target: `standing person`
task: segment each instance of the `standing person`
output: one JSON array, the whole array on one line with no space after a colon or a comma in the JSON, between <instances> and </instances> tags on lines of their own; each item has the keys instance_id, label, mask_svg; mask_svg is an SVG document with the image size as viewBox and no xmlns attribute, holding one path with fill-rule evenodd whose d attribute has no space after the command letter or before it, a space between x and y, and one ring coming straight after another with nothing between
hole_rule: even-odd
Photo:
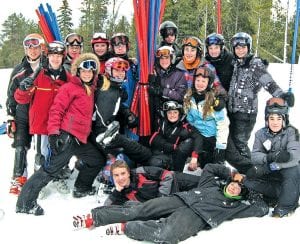
<instances>
[{"instance_id":1,"label":"standing person","mask_svg":"<svg viewBox=\"0 0 300 244\"><path fill-rule=\"evenodd\" d=\"M64 66L66 70L70 72L71 70L71 66L74 61L83 51L83 44L84 40L82 36L80 34L74 33L69 33L65 38L65 44L67 48L67 54L66 58L64 62Z\"/></svg>"},{"instance_id":2,"label":"standing person","mask_svg":"<svg viewBox=\"0 0 300 244\"><path fill-rule=\"evenodd\" d=\"M252 39L250 35L244 32L240 32L235 34L231 40L231 46L235 59L233 74L228 94L228 114L230 121L230 135L235 145L239 152L243 157L250 158L250 151L248 147L248 141L255 124L258 110L258 99L257 95L262 87L274 97L283 97L289 102L288 106L293 106L294 98L292 93L284 93L283 91L276 83L268 72L266 66L262 60L256 57L251 53L252 43Z\"/></svg>"},{"instance_id":3,"label":"standing person","mask_svg":"<svg viewBox=\"0 0 300 244\"><path fill-rule=\"evenodd\" d=\"M48 160L49 154L48 133L47 128L48 114L49 110L58 91L59 87L63 85L71 79L71 74L64 69L63 64L66 54L66 49L64 43L59 41L52 41L47 46L47 54L48 66L42 69L34 80L27 79L26 82L22 81L19 88L15 91L15 98L18 103L23 104L30 104L29 111L29 128L30 134L35 136L35 138L39 137L40 143L36 146L36 150L41 152L43 159L41 164L46 160ZM60 184L65 181L55 181L60 185L56 188L63 194L69 193L69 189L66 184ZM36 166L35 171L42 165Z\"/></svg>"},{"instance_id":4,"label":"standing person","mask_svg":"<svg viewBox=\"0 0 300 244\"><path fill-rule=\"evenodd\" d=\"M197 176L178 172L170 171L157 167L148 166L140 167L130 170L128 164L123 160L116 160L111 166L110 170L114 182L115 188L111 195L105 201L104 205L121 205L129 201L140 202L144 202L151 199L162 196L168 196L175 192L189 190L197 186L201 176Z\"/></svg>"},{"instance_id":5,"label":"standing person","mask_svg":"<svg viewBox=\"0 0 300 244\"><path fill-rule=\"evenodd\" d=\"M160 114L162 110L162 104L166 101L171 100L176 101L181 104L183 103L183 98L187 88L187 84L185 78L184 73L175 67L175 56L174 49L169 46L162 46L156 51L155 68L155 74L149 76L149 90L152 120L151 124L153 133L157 129L157 125Z\"/></svg>"},{"instance_id":6,"label":"standing person","mask_svg":"<svg viewBox=\"0 0 300 244\"><path fill-rule=\"evenodd\" d=\"M175 101L167 101L163 103L162 111L163 115L159 123L158 129L152 134L149 142L153 155L148 162L148 165L155 166L171 170L182 172L184 168L187 159L191 156L191 160L197 162L200 149L201 151L200 139L200 135L195 128L186 123L182 105Z\"/></svg>"},{"instance_id":7,"label":"standing person","mask_svg":"<svg viewBox=\"0 0 300 244\"><path fill-rule=\"evenodd\" d=\"M101 33L97 32L93 34L93 36L91 40L92 50L95 55L97 55L98 58L100 63L100 70L99 74L103 75L105 72L105 62L112 56L109 50L110 42L105 33Z\"/></svg>"},{"instance_id":8,"label":"standing person","mask_svg":"<svg viewBox=\"0 0 300 244\"><path fill-rule=\"evenodd\" d=\"M159 28L159 30L162 40L159 46L160 47L164 46L168 46L172 47L175 53L175 63L178 63L182 57L182 53L180 48L176 42L178 34L178 28L174 22L170 21L165 21L163 22L162 22Z\"/></svg>"},{"instance_id":9,"label":"standing person","mask_svg":"<svg viewBox=\"0 0 300 244\"><path fill-rule=\"evenodd\" d=\"M14 94L22 81L27 79L32 80L41 67L45 62L45 57L42 55L45 48L45 42L42 36L36 33L27 35L24 39L23 44L25 55L21 63L16 66L13 70L10 79L7 90L7 98L6 105L8 118L7 127L7 133L9 137L13 138L13 142L12 146L15 150L14 166L13 170L12 181L10 189L10 193L18 195L27 178L27 151L29 150L31 142L31 136L29 133L29 119L28 117L29 103L25 104L18 104L14 97Z\"/></svg>"},{"instance_id":10,"label":"standing person","mask_svg":"<svg viewBox=\"0 0 300 244\"><path fill-rule=\"evenodd\" d=\"M204 169L199 181L198 186L192 190L176 193L171 196L152 199L140 204L120 206L103 206L92 209L90 213L86 215L73 217L73 224L75 228L82 228L97 227L115 223L123 223L106 226L106 235L120 234L124 234L128 237L136 240L163 243L177 243L197 234L200 231L215 228L225 221L238 218L257 217L261 217L268 214L268 207L258 194L247 189L241 182L243 178L237 173L232 176L230 169L222 165L207 164Z\"/></svg>"},{"instance_id":11,"label":"standing person","mask_svg":"<svg viewBox=\"0 0 300 244\"><path fill-rule=\"evenodd\" d=\"M208 67L199 67L195 72L193 85L192 89L188 89L187 93L184 100L184 108L187 115L186 119L190 124L196 128L201 135L200 146L201 150L199 154L200 165L202 169L205 164L213 162L216 163L224 162L225 158L225 150L227 146L227 141L229 133L229 121L227 117L226 107L218 111L213 109L216 93L214 89L213 84L215 77L214 73ZM197 170L198 165L196 160L192 160L189 164L189 170Z\"/></svg>"},{"instance_id":12,"label":"standing person","mask_svg":"<svg viewBox=\"0 0 300 244\"><path fill-rule=\"evenodd\" d=\"M99 72L99 62L97 56L91 53L86 53L78 57L72 66L72 80L60 88L49 111L49 117L47 129L49 137L49 142L51 151L51 155L48 161L44 163L40 169L33 174L23 187L16 204L16 212L38 215L44 215L44 210L37 202L38 195L42 188L52 180L57 178L62 168L66 166L73 154L85 162L86 166L81 168L74 185L75 187L74 191L83 196L94 194L95 190L92 185L95 178L100 169L105 165L105 157L91 144L87 142L87 138L91 130L92 118L94 103L94 92L97 76Z\"/></svg>"},{"instance_id":13,"label":"standing person","mask_svg":"<svg viewBox=\"0 0 300 244\"><path fill-rule=\"evenodd\" d=\"M215 33L211 33L213 34L208 35L205 41L206 48L206 52L205 57L215 68L216 69L216 73L218 76L222 85L227 92L228 92L232 75L233 71L233 65L232 63L233 59L233 55L225 46L225 41L223 35Z\"/></svg>"},{"instance_id":14,"label":"standing person","mask_svg":"<svg viewBox=\"0 0 300 244\"><path fill-rule=\"evenodd\" d=\"M247 173L247 177L253 179L253 182L249 182L248 186L262 193L272 201L275 205L272 215L274 217L281 217L288 216L293 213L298 206L300 182L300 167L299 163L300 153L300 146L298 130L289 124L288 115L288 107L285 101L281 98L271 98L266 102L265 115L265 119L266 123L265 127L256 132L253 148L251 155L253 166Z\"/></svg>"}]
</instances>

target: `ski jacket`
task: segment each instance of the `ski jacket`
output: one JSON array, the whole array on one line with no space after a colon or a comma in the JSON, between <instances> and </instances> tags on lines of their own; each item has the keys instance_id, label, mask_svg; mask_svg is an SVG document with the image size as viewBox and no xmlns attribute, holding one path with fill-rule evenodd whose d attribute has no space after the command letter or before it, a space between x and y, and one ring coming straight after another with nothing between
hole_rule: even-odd
<instances>
[{"instance_id":1,"label":"ski jacket","mask_svg":"<svg viewBox=\"0 0 300 244\"><path fill-rule=\"evenodd\" d=\"M219 58L212 58L207 52L205 58L215 67L217 76L218 76L222 85L227 92L228 92L230 86L230 82L232 77L233 71L233 54L226 49L224 48Z\"/></svg>"},{"instance_id":2,"label":"ski jacket","mask_svg":"<svg viewBox=\"0 0 300 244\"><path fill-rule=\"evenodd\" d=\"M30 134L37 134L48 135L47 126L49 111L51 106L59 88L61 86L71 79L71 74L65 71L64 67L59 74L59 76L55 78L48 69L42 69L38 75L35 79L32 87L25 91L18 88L15 93L15 98L18 103L22 104L26 104L30 103L29 112L29 124Z\"/></svg>"},{"instance_id":3,"label":"ski jacket","mask_svg":"<svg viewBox=\"0 0 300 244\"><path fill-rule=\"evenodd\" d=\"M300 149L299 134L297 129L291 126L287 127L280 132L276 134L271 133L267 127L262 128L255 133L255 137L254 141L253 148L251 155L251 160L253 164L262 164L267 163L267 154L270 152L277 152L281 150L287 150L291 156L289 162L282 163L274 162L279 169L294 167L299 165L300 155ZM268 151L264 146L267 140L271 142L271 146Z\"/></svg>"},{"instance_id":4,"label":"ski jacket","mask_svg":"<svg viewBox=\"0 0 300 244\"><path fill-rule=\"evenodd\" d=\"M189 123L198 130L199 133L206 137L216 137L216 148L221 149L226 149L227 145L227 141L229 133L229 120L227 116L227 112L225 108L219 111L216 111L212 109L211 113L207 114L205 119L203 116L203 109L205 101L206 100L202 100L197 103L194 97L191 98L191 106L187 113L187 117L186 118Z\"/></svg>"},{"instance_id":5,"label":"ski jacket","mask_svg":"<svg viewBox=\"0 0 300 244\"><path fill-rule=\"evenodd\" d=\"M105 202L105 205L121 205L130 200L131 201L145 202L146 201L157 197L170 195L172 193L177 191L175 182L176 180L174 171L169 171L158 167L150 166L145 166L132 169L130 172L130 185L126 188L119 192L115 189Z\"/></svg>"},{"instance_id":6,"label":"ski jacket","mask_svg":"<svg viewBox=\"0 0 300 244\"><path fill-rule=\"evenodd\" d=\"M85 143L87 142L87 138L91 131L92 117L93 113L94 99L94 88L92 85L92 94L88 96L84 87L80 79L76 76L72 76L71 80L67 83L60 87L51 107L49 111L49 117L47 129L49 135L56 134L56 135L60 134L60 131L63 130L71 134L77 138L80 142Z\"/></svg>"},{"instance_id":7,"label":"ski jacket","mask_svg":"<svg viewBox=\"0 0 300 244\"><path fill-rule=\"evenodd\" d=\"M198 155L201 149L201 141L199 133L189 124L180 120L175 123L171 123L165 118L160 120L158 130L154 132L149 141L150 147L153 152L161 152L167 154L174 153L178 148L180 144L189 138L193 139L194 143L193 149L192 156L198 158Z\"/></svg>"},{"instance_id":8,"label":"ski jacket","mask_svg":"<svg viewBox=\"0 0 300 244\"><path fill-rule=\"evenodd\" d=\"M241 61L235 59L233 73L228 94L228 112L233 113L237 112L246 113L257 114L258 110L258 99L257 95L262 87L267 91L274 97L278 97L282 96L284 92L282 90L276 83L268 72L266 67L262 60L252 55Z\"/></svg>"},{"instance_id":9,"label":"ski jacket","mask_svg":"<svg viewBox=\"0 0 300 244\"><path fill-rule=\"evenodd\" d=\"M204 168L197 188L189 191L174 193L177 196L184 201L187 206L188 206L198 215L212 228L217 226L226 220L229 220L237 218L256 217L261 217L269 213L269 209L267 205L257 193L251 191L244 200L236 200L225 197L223 191L225 181L232 177L230 169L222 165L216 164L207 164Z\"/></svg>"}]
</instances>

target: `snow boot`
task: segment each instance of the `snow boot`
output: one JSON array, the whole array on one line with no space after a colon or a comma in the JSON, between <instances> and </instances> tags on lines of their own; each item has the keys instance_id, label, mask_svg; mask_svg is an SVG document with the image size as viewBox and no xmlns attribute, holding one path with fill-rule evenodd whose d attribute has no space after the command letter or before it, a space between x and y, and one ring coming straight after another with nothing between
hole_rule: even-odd
<instances>
[{"instance_id":1,"label":"snow boot","mask_svg":"<svg viewBox=\"0 0 300 244\"><path fill-rule=\"evenodd\" d=\"M105 226L105 229L106 235L120 235L124 234L125 224L123 223L115 223L117 224L112 224Z\"/></svg>"},{"instance_id":2,"label":"snow boot","mask_svg":"<svg viewBox=\"0 0 300 244\"><path fill-rule=\"evenodd\" d=\"M27 177L23 176L19 176L21 177L16 177L13 181L12 179L10 190L9 192L12 194L19 195L23 186L26 182L27 181Z\"/></svg>"},{"instance_id":3,"label":"snow boot","mask_svg":"<svg viewBox=\"0 0 300 244\"><path fill-rule=\"evenodd\" d=\"M84 188L86 189L75 187L73 191L73 197L76 198L82 198L82 197L95 195L96 191L96 188L94 187L92 187L88 189Z\"/></svg>"},{"instance_id":4,"label":"snow boot","mask_svg":"<svg viewBox=\"0 0 300 244\"><path fill-rule=\"evenodd\" d=\"M16 209L16 213L21 213L32 214L37 216L44 215L44 211L42 207L35 202L34 202L33 206L31 208L29 207L24 206L22 207L17 206Z\"/></svg>"},{"instance_id":5,"label":"snow boot","mask_svg":"<svg viewBox=\"0 0 300 244\"><path fill-rule=\"evenodd\" d=\"M93 220L91 216L91 214L86 214L88 215L81 215L73 216L73 225L76 230L84 228L91 228L93 225Z\"/></svg>"}]
</instances>

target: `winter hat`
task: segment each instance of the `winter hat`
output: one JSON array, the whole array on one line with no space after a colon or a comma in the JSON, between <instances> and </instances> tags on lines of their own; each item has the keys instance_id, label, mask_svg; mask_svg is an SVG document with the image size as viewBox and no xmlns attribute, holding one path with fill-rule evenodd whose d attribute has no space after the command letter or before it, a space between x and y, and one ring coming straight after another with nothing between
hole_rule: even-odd
<instances>
[{"instance_id":1,"label":"winter hat","mask_svg":"<svg viewBox=\"0 0 300 244\"><path fill-rule=\"evenodd\" d=\"M224 187L223 189L223 193L225 197L230 199L237 200L245 199L248 193L248 189L242 184L238 182L235 183L238 183L241 188L241 190L240 194L236 196L232 195L226 191L226 190L228 186L231 182L236 182L231 180L227 180L227 182Z\"/></svg>"}]
</instances>

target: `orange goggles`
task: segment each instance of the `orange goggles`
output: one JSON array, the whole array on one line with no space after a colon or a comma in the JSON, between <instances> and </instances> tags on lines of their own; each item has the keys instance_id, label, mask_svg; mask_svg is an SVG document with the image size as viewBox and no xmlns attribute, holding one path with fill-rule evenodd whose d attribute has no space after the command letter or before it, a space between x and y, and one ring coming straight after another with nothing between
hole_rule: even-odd
<instances>
[{"instance_id":1,"label":"orange goggles","mask_svg":"<svg viewBox=\"0 0 300 244\"><path fill-rule=\"evenodd\" d=\"M197 39L196 41L196 39L191 37L186 37L188 38L184 38L182 42L182 45L185 46L199 47L199 43Z\"/></svg>"},{"instance_id":2,"label":"orange goggles","mask_svg":"<svg viewBox=\"0 0 300 244\"><path fill-rule=\"evenodd\" d=\"M156 53L156 57L159 58L164 57L168 57L172 54L170 54L170 50L166 49L161 49L163 50L158 50Z\"/></svg>"},{"instance_id":3,"label":"orange goggles","mask_svg":"<svg viewBox=\"0 0 300 244\"><path fill-rule=\"evenodd\" d=\"M129 69L129 64L125 59L124 61L120 61L114 62L112 68L117 70L128 71Z\"/></svg>"}]
</instances>

